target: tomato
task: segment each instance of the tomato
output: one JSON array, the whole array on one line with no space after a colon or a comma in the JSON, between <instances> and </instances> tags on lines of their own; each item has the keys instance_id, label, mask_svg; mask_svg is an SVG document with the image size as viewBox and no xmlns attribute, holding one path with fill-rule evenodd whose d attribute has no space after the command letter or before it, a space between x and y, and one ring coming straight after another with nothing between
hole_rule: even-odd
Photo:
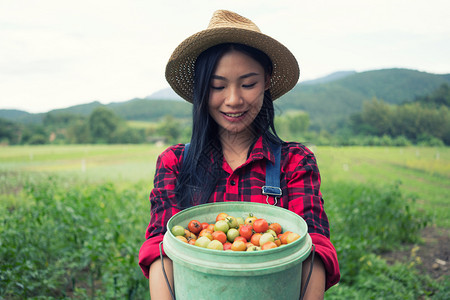
<instances>
[{"instance_id":1,"label":"tomato","mask_svg":"<svg viewBox=\"0 0 450 300\"><path fill-rule=\"evenodd\" d=\"M282 244L287 244L287 240L286 239L288 234L292 232L291 231L287 231L281 235L280 239Z\"/></svg>"},{"instance_id":2,"label":"tomato","mask_svg":"<svg viewBox=\"0 0 450 300\"><path fill-rule=\"evenodd\" d=\"M182 226L178 225L176 225L172 227L171 231L174 236L184 236L185 234L185 230Z\"/></svg>"},{"instance_id":3,"label":"tomato","mask_svg":"<svg viewBox=\"0 0 450 300\"><path fill-rule=\"evenodd\" d=\"M227 242L227 235L222 231L216 231L212 233L212 236L213 240L217 240L221 242L223 244Z\"/></svg>"},{"instance_id":4,"label":"tomato","mask_svg":"<svg viewBox=\"0 0 450 300\"><path fill-rule=\"evenodd\" d=\"M282 228L280 224L278 223L270 223L268 229L274 230L277 235L282 233Z\"/></svg>"},{"instance_id":5,"label":"tomato","mask_svg":"<svg viewBox=\"0 0 450 300\"><path fill-rule=\"evenodd\" d=\"M248 241L252 237L253 231L253 229L251 225L243 225L239 230L240 235L247 239Z\"/></svg>"},{"instance_id":6,"label":"tomato","mask_svg":"<svg viewBox=\"0 0 450 300\"><path fill-rule=\"evenodd\" d=\"M279 247L274 243L276 242L269 241L267 242L263 245L261 246L261 250L264 250L276 248Z\"/></svg>"},{"instance_id":7,"label":"tomato","mask_svg":"<svg viewBox=\"0 0 450 300\"><path fill-rule=\"evenodd\" d=\"M197 234L202 230L202 226L200 222L196 220L191 220L188 225L188 228L192 233Z\"/></svg>"},{"instance_id":8,"label":"tomato","mask_svg":"<svg viewBox=\"0 0 450 300\"><path fill-rule=\"evenodd\" d=\"M236 229L232 228L228 230L227 235L227 239L231 242L233 242L236 237L239 236L239 231Z\"/></svg>"},{"instance_id":9,"label":"tomato","mask_svg":"<svg viewBox=\"0 0 450 300\"><path fill-rule=\"evenodd\" d=\"M281 240L280 239L276 237L274 240L274 243L278 246L282 245L281 244Z\"/></svg>"},{"instance_id":10,"label":"tomato","mask_svg":"<svg viewBox=\"0 0 450 300\"><path fill-rule=\"evenodd\" d=\"M246 245L247 249L250 247L255 247L255 245L253 243L249 242L247 242Z\"/></svg>"},{"instance_id":11,"label":"tomato","mask_svg":"<svg viewBox=\"0 0 450 300\"><path fill-rule=\"evenodd\" d=\"M224 243L223 246L224 250L231 250L232 243L228 242Z\"/></svg>"},{"instance_id":12,"label":"tomato","mask_svg":"<svg viewBox=\"0 0 450 300\"><path fill-rule=\"evenodd\" d=\"M198 237L200 238L196 240L195 245L196 246L204 248L208 247L207 246L211 241L208 237L202 236L203 237Z\"/></svg>"},{"instance_id":13,"label":"tomato","mask_svg":"<svg viewBox=\"0 0 450 300\"><path fill-rule=\"evenodd\" d=\"M247 248L245 243L243 241L239 240L235 241L234 241L231 247L231 250L236 251L246 251Z\"/></svg>"},{"instance_id":14,"label":"tomato","mask_svg":"<svg viewBox=\"0 0 450 300\"><path fill-rule=\"evenodd\" d=\"M205 236L209 238L211 240L213 239L212 236L213 231L212 231L207 228L208 229L204 229L201 231L200 232L198 236L199 238Z\"/></svg>"},{"instance_id":15,"label":"tomato","mask_svg":"<svg viewBox=\"0 0 450 300\"><path fill-rule=\"evenodd\" d=\"M214 240L210 242L207 246L208 249L219 250L223 250L223 245L220 241L216 240Z\"/></svg>"},{"instance_id":16,"label":"tomato","mask_svg":"<svg viewBox=\"0 0 450 300\"><path fill-rule=\"evenodd\" d=\"M245 242L243 243L247 243L248 242L246 238L242 236L238 236L233 240L235 241L239 240Z\"/></svg>"},{"instance_id":17,"label":"tomato","mask_svg":"<svg viewBox=\"0 0 450 300\"><path fill-rule=\"evenodd\" d=\"M289 244L300 238L300 235L296 233L292 233L294 232L290 233L289 233L286 238L287 244Z\"/></svg>"},{"instance_id":18,"label":"tomato","mask_svg":"<svg viewBox=\"0 0 450 300\"><path fill-rule=\"evenodd\" d=\"M253 227L254 231L258 233L265 232L268 230L268 222L264 219L259 218L261 219L256 219L253 223Z\"/></svg>"},{"instance_id":19,"label":"tomato","mask_svg":"<svg viewBox=\"0 0 450 300\"><path fill-rule=\"evenodd\" d=\"M210 224L206 222L202 222L201 224L202 228L203 229L207 228L209 225Z\"/></svg>"},{"instance_id":20,"label":"tomato","mask_svg":"<svg viewBox=\"0 0 450 300\"><path fill-rule=\"evenodd\" d=\"M216 218L216 222L220 220L223 220L229 215L226 213L221 212L223 213L219 213Z\"/></svg>"},{"instance_id":21,"label":"tomato","mask_svg":"<svg viewBox=\"0 0 450 300\"><path fill-rule=\"evenodd\" d=\"M254 234L253 234L250 240L255 246L260 246L260 242L259 242L262 235L261 233L256 233Z\"/></svg>"},{"instance_id":22,"label":"tomato","mask_svg":"<svg viewBox=\"0 0 450 300\"><path fill-rule=\"evenodd\" d=\"M215 224L209 224L207 228L208 229L212 232L214 231Z\"/></svg>"},{"instance_id":23,"label":"tomato","mask_svg":"<svg viewBox=\"0 0 450 300\"><path fill-rule=\"evenodd\" d=\"M216 222L214 226L214 231L221 231L225 233L229 230L230 227L229 226L227 221L223 220L220 220Z\"/></svg>"},{"instance_id":24,"label":"tomato","mask_svg":"<svg viewBox=\"0 0 450 300\"><path fill-rule=\"evenodd\" d=\"M254 214L250 214L244 221L244 224L247 224L252 225L253 223L257 218L254 216L252 215Z\"/></svg>"},{"instance_id":25,"label":"tomato","mask_svg":"<svg viewBox=\"0 0 450 300\"><path fill-rule=\"evenodd\" d=\"M183 236L176 236L176 238L183 242L188 243L187 239Z\"/></svg>"},{"instance_id":26,"label":"tomato","mask_svg":"<svg viewBox=\"0 0 450 300\"><path fill-rule=\"evenodd\" d=\"M273 238L272 234L268 233L264 233L260 238L259 243L261 247L267 242L269 241L273 242L274 240L274 236Z\"/></svg>"},{"instance_id":27,"label":"tomato","mask_svg":"<svg viewBox=\"0 0 450 300\"><path fill-rule=\"evenodd\" d=\"M191 245L195 245L196 239L192 239L194 238L191 239L187 242Z\"/></svg>"},{"instance_id":28,"label":"tomato","mask_svg":"<svg viewBox=\"0 0 450 300\"><path fill-rule=\"evenodd\" d=\"M240 225L239 224L236 218L232 216L228 215L225 219L225 220L228 224L230 229L231 228L236 228Z\"/></svg>"},{"instance_id":29,"label":"tomato","mask_svg":"<svg viewBox=\"0 0 450 300\"><path fill-rule=\"evenodd\" d=\"M186 229L185 228L185 232L184 236L189 239L190 238L196 238L196 235L193 233Z\"/></svg>"}]
</instances>

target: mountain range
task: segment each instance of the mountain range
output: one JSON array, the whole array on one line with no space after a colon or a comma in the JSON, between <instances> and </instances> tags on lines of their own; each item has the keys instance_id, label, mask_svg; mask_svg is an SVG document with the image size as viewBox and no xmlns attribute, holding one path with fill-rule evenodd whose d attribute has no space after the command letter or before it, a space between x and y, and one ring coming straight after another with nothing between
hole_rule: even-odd
<instances>
[{"instance_id":1,"label":"mountain range","mask_svg":"<svg viewBox=\"0 0 450 300\"><path fill-rule=\"evenodd\" d=\"M303 110L309 114L311 122L315 127L327 129L334 126L341 120L352 114L360 111L364 102L376 98L391 104L400 104L406 102L413 101L418 97L430 94L443 83L450 84L450 74L435 74L407 69L383 69L363 72L347 71L337 72L315 80L300 82L289 92L273 103L277 114L281 114L291 110ZM138 98L104 105L97 101L93 102L50 111L47 113L68 113L79 114L87 116L96 108L100 106L106 106L126 120L157 121L166 115L171 115L176 118L190 118L192 105L184 101L180 101L180 97L169 88L157 92L142 99ZM34 114L18 110L0 109L0 118L23 123L41 123L45 113Z\"/></svg>"}]
</instances>

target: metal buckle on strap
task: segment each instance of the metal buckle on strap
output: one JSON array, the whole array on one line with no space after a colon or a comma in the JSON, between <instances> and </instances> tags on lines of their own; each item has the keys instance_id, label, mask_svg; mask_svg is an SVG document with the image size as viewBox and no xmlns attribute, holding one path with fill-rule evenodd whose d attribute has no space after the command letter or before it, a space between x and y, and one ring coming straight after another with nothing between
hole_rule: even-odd
<instances>
[{"instance_id":1,"label":"metal buckle on strap","mask_svg":"<svg viewBox=\"0 0 450 300\"><path fill-rule=\"evenodd\" d=\"M262 189L262 193L263 195L267 195L271 196L278 197L282 196L282 192L281 188L277 187L267 186L263 186Z\"/></svg>"},{"instance_id":2,"label":"metal buckle on strap","mask_svg":"<svg viewBox=\"0 0 450 300\"><path fill-rule=\"evenodd\" d=\"M274 204L271 205L275 206L276 206L279 198L282 194L282 192L281 188L269 186L263 186L262 189L262 194L267 196L266 199L266 203L270 205L269 200L269 196L273 196L274 198Z\"/></svg>"}]
</instances>

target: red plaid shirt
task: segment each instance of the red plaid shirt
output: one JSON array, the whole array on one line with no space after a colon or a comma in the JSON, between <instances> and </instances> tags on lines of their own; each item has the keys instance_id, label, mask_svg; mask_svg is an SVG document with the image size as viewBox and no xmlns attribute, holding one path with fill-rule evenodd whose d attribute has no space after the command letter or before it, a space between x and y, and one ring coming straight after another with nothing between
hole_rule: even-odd
<instances>
[{"instance_id":1,"label":"red plaid shirt","mask_svg":"<svg viewBox=\"0 0 450 300\"><path fill-rule=\"evenodd\" d=\"M339 281L340 275L336 252L329 239L329 223L323 207L323 201L320 189L320 175L314 155L309 149L298 143L283 143L281 151L281 174L280 183L282 190L282 197L278 200L277 205L290 210L302 216L308 225L308 230L316 247L316 252L321 258L324 263L327 273L327 289ZM139 257L139 263L146 277L148 277L149 266L159 255L159 244L162 240L168 220L179 211L174 204L176 200L174 192L177 176L180 171L184 145L178 144L167 149L158 157L154 182L154 187L150 194L151 212L151 218L145 235L146 239L140 250ZM266 162L275 160L267 141L260 137L254 145L246 162L233 171L224 159L223 166L224 176L220 178L215 190L211 196L208 202L239 201L266 203L266 196L261 194L261 188L265 184ZM269 197L269 203L273 204L273 198Z\"/></svg>"}]
</instances>

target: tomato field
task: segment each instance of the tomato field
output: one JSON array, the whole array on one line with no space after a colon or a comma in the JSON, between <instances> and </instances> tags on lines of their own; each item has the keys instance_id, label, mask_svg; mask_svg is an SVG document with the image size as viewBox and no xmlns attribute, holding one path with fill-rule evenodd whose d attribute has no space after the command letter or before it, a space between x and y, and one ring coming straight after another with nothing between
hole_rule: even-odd
<instances>
[{"instance_id":1,"label":"tomato field","mask_svg":"<svg viewBox=\"0 0 450 300\"><path fill-rule=\"evenodd\" d=\"M0 148L0 299L148 299L148 284L137 263L137 256L149 219L149 197L157 156L165 146L143 145L75 145L70 146L13 146ZM415 259L404 263L392 263L385 260L382 255L389 251L403 249L405 244L412 243L425 247L419 233L423 228L434 226L448 230L450 217L448 195L450 187L450 148L393 147L312 147L317 157L322 176L322 191L331 227L331 238L337 250L341 271L341 283L326 292L326 299L449 299L449 277L433 278L417 269L421 262Z\"/></svg>"}]
</instances>

